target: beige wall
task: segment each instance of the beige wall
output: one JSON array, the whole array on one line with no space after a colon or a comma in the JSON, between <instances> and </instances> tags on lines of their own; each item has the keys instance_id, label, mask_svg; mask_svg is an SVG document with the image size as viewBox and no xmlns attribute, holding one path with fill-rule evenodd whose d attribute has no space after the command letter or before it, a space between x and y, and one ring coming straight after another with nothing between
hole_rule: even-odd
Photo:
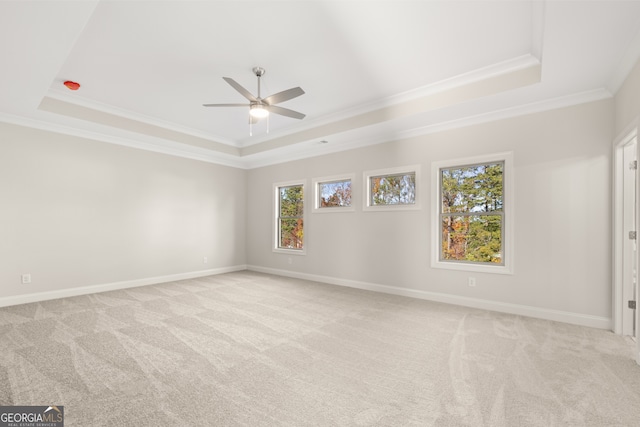
<instances>
[{"instance_id":1,"label":"beige wall","mask_svg":"<svg viewBox=\"0 0 640 427\"><path fill-rule=\"evenodd\" d=\"M249 265L278 272L370 284L475 300L526 307L591 316L605 321L611 317L610 207L611 203L611 142L614 132L614 99L560 109L246 171L12 125L0 124L0 298L189 273L205 270ZM515 275L502 275L433 269L430 265L430 162L506 151L514 152L515 196ZM272 183L303 178L310 188L312 178L355 172L355 213L312 214L310 202L306 204L306 256L290 256L272 252L273 208ZM362 174L365 170L420 164L422 171L418 191L423 203L419 211L387 212L362 212ZM33 284L20 285L21 273L32 273ZM467 287L468 276L476 277L477 287Z\"/></svg>"},{"instance_id":2,"label":"beige wall","mask_svg":"<svg viewBox=\"0 0 640 427\"><path fill-rule=\"evenodd\" d=\"M0 124L0 291L0 298L19 295L166 276L245 264L246 172L241 170L12 125ZM19 281L22 273L32 273L33 284L23 285ZM208 257L208 264L203 263L203 256Z\"/></svg>"},{"instance_id":3,"label":"beige wall","mask_svg":"<svg viewBox=\"0 0 640 427\"><path fill-rule=\"evenodd\" d=\"M614 124L612 99L504 120L333 154L248 171L248 206L247 259L249 265L264 269L389 286L398 289L410 289L459 297L554 310L607 319L611 317L611 247L610 243L611 169L611 142ZM514 152L515 192L515 275L471 273L431 268L430 201L431 162L506 151ZM312 214L310 202L306 204L305 232L307 256L290 256L272 252L273 199L271 186L274 182L304 179L310 188L312 178L355 172L355 213ZM365 170L419 164L422 172L418 190L423 202L421 210L396 212L362 212L362 174ZM477 287L466 286L469 275L477 278Z\"/></svg>"},{"instance_id":4,"label":"beige wall","mask_svg":"<svg viewBox=\"0 0 640 427\"><path fill-rule=\"evenodd\" d=\"M633 124L638 125L637 121L640 117L640 59L627 77L615 96L615 135L622 137L621 133Z\"/></svg>"}]
</instances>

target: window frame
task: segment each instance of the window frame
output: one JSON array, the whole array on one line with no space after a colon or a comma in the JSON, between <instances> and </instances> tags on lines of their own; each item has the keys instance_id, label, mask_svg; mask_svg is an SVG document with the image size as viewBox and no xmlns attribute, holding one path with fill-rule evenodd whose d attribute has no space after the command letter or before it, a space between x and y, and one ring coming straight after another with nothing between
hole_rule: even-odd
<instances>
[{"instance_id":1,"label":"window frame","mask_svg":"<svg viewBox=\"0 0 640 427\"><path fill-rule=\"evenodd\" d=\"M306 233L307 191L307 182L305 178L301 180L296 180L274 183L272 187L273 189L273 208L272 235L273 239L272 244L272 252L281 253L292 255L306 255L306 251L308 243L308 237ZM286 187L291 187L293 186L302 186L303 202L303 211L302 215L304 236L303 241L303 249L286 248L279 247L280 241L280 189Z\"/></svg>"},{"instance_id":2,"label":"window frame","mask_svg":"<svg viewBox=\"0 0 640 427\"><path fill-rule=\"evenodd\" d=\"M431 201L432 205L431 222L431 238L432 244L431 267L454 270L485 273L506 274L513 274L514 261L513 246L514 214L514 190L513 167L513 152L503 152L492 154L432 162L432 190ZM490 163L503 163L503 201L502 212L503 224L502 228L503 236L503 263L499 264L453 260L441 260L442 237L441 210L441 170L459 168Z\"/></svg>"},{"instance_id":3,"label":"window frame","mask_svg":"<svg viewBox=\"0 0 640 427\"><path fill-rule=\"evenodd\" d=\"M313 178L312 182L313 184L314 201L312 207L312 213L326 213L349 212L354 212L355 210L354 190L355 186L355 174L351 173L352 174L344 174ZM340 182L348 181L347 180L351 182L351 206L320 207L320 185L325 183Z\"/></svg>"},{"instance_id":4,"label":"window frame","mask_svg":"<svg viewBox=\"0 0 640 427\"><path fill-rule=\"evenodd\" d=\"M365 171L363 174L363 181L365 190L363 194L363 211L388 211L411 210L420 210L420 165L410 165L398 167ZM390 176L415 173L415 203L411 204L379 205L373 205L371 202L372 198L371 189L371 177Z\"/></svg>"}]
</instances>

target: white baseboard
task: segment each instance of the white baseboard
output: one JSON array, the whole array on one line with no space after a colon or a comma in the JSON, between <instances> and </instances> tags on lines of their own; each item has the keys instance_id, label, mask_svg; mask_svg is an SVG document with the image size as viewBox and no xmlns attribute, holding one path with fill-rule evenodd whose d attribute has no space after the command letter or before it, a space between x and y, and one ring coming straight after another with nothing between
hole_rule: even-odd
<instances>
[{"instance_id":1,"label":"white baseboard","mask_svg":"<svg viewBox=\"0 0 640 427\"><path fill-rule=\"evenodd\" d=\"M475 308L518 315L602 329L611 330L612 326L612 319L608 318L523 305L513 304L427 291L395 287L372 283L338 278L249 265L238 265L213 269L111 283L6 297L0 298L0 307L36 302L136 287L182 280L245 270L277 275L366 290L420 299Z\"/></svg>"},{"instance_id":2,"label":"white baseboard","mask_svg":"<svg viewBox=\"0 0 640 427\"><path fill-rule=\"evenodd\" d=\"M396 287L378 284L331 277L256 266L248 264L247 269L252 271L289 277L366 290L427 300L517 315L555 321L601 329L612 330L612 319L610 318L589 315L530 306L493 301L434 292Z\"/></svg>"},{"instance_id":3,"label":"white baseboard","mask_svg":"<svg viewBox=\"0 0 640 427\"><path fill-rule=\"evenodd\" d=\"M189 279L238 271L247 270L247 265L234 266L184 273L118 282L50 291L6 297L0 298L0 307L16 305L35 302L103 292L136 287Z\"/></svg>"}]
</instances>

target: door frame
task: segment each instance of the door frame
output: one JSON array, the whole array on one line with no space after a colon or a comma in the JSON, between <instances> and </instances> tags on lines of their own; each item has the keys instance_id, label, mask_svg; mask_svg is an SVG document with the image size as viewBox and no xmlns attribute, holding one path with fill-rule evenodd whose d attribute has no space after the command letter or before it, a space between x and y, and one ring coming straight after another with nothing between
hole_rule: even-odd
<instances>
[{"instance_id":1,"label":"door frame","mask_svg":"<svg viewBox=\"0 0 640 427\"><path fill-rule=\"evenodd\" d=\"M626 324L624 320L624 313L627 308L627 303L624 299L623 267L624 253L624 245L626 241L624 234L624 185L624 170L629 166L624 164L624 147L636 138L636 156L640 158L639 153L638 128L637 123L633 123L614 140L613 149L614 170L613 179L613 231L613 254L612 271L613 275L612 308L613 331L617 334L629 334L629 329L633 330L633 325ZM638 174L636 174L636 204L640 197L640 182ZM640 224L638 220L638 207L636 207L636 224ZM636 351L637 360L640 364L640 352ZM640 264L636 258L636 265ZM640 331L637 326L635 330Z\"/></svg>"}]
</instances>

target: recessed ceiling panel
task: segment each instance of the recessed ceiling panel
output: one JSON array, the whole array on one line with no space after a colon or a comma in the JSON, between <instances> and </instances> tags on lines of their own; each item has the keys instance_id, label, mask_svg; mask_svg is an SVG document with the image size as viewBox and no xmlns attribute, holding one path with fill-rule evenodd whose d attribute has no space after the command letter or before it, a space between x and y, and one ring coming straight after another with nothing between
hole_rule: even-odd
<instances>
[{"instance_id":1,"label":"recessed ceiling panel","mask_svg":"<svg viewBox=\"0 0 640 427\"><path fill-rule=\"evenodd\" d=\"M229 76L255 94L257 90L256 78L250 69L257 65L267 70L263 79L262 96L300 85L307 94L281 105L304 113L312 120L370 103L380 102L393 95L429 85L441 80L531 52L531 4L527 2L335 2L331 1L277 2L257 1L226 2L131 2L109 1L99 4L61 70L53 88L62 91L61 82L67 78L80 82L83 87L74 96L125 112L129 111L157 120L195 129L226 140L239 141L248 137L248 108L206 109L202 103L233 103L246 101L221 78ZM271 133L299 124L295 119L273 116L268 125ZM256 127L257 132L266 133L266 123Z\"/></svg>"}]
</instances>

